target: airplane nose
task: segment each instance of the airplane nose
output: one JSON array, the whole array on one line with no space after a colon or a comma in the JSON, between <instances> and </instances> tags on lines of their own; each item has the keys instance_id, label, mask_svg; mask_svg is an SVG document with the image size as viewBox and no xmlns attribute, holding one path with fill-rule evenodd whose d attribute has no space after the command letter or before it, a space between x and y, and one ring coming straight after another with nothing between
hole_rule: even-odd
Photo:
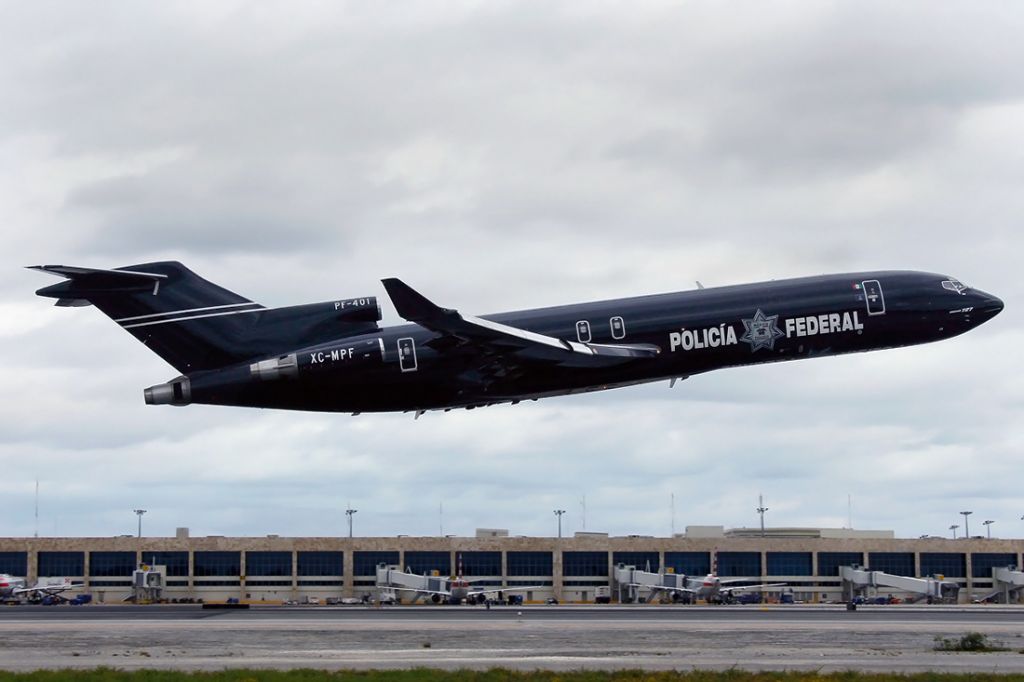
<instances>
[{"instance_id":1,"label":"airplane nose","mask_svg":"<svg viewBox=\"0 0 1024 682\"><path fill-rule=\"evenodd\" d=\"M985 292L977 291L976 293L979 299L978 303L975 307L975 311L983 315L987 319L994 317L1002 311L1004 307L1003 301L997 297Z\"/></svg>"}]
</instances>

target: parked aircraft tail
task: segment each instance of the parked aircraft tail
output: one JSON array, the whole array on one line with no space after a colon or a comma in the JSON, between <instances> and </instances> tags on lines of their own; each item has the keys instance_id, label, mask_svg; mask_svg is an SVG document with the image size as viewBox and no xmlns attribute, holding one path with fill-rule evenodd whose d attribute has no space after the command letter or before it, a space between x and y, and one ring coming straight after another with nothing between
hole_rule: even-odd
<instances>
[{"instance_id":1,"label":"parked aircraft tail","mask_svg":"<svg viewBox=\"0 0 1024 682\"><path fill-rule=\"evenodd\" d=\"M156 262L108 270L58 265L32 266L37 270L65 277L66 281L38 290L38 295L57 299L57 306L94 305L183 374L217 368L338 337L376 328L380 313L374 297L270 309L204 279L178 262Z\"/></svg>"}]
</instances>

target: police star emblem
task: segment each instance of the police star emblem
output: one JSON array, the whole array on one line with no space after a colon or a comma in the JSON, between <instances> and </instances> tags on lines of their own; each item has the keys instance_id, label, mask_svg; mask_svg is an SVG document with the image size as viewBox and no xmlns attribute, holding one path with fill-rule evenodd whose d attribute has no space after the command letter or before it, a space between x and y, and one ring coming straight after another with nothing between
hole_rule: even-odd
<instances>
[{"instance_id":1,"label":"police star emblem","mask_svg":"<svg viewBox=\"0 0 1024 682\"><path fill-rule=\"evenodd\" d=\"M785 335L777 326L779 315L766 316L759 308L751 319L741 319L745 329L745 333L739 340L751 343L751 353L761 348L774 349L775 340Z\"/></svg>"}]
</instances>

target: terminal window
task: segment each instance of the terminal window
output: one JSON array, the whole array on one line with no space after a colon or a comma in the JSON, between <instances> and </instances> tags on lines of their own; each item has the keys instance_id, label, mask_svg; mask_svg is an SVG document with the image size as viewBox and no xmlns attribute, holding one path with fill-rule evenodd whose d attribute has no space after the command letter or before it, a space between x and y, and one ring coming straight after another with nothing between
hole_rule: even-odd
<instances>
[{"instance_id":1,"label":"terminal window","mask_svg":"<svg viewBox=\"0 0 1024 682\"><path fill-rule=\"evenodd\" d=\"M152 566L164 566L167 572L167 576L182 577L187 577L189 573L188 551L165 551L163 552L143 552L142 557L142 563Z\"/></svg>"},{"instance_id":2,"label":"terminal window","mask_svg":"<svg viewBox=\"0 0 1024 682\"><path fill-rule=\"evenodd\" d=\"M136 556L135 552L90 552L89 572L90 576L102 577L121 576L131 576L135 568Z\"/></svg>"},{"instance_id":3,"label":"terminal window","mask_svg":"<svg viewBox=\"0 0 1024 682\"><path fill-rule=\"evenodd\" d=\"M929 576L939 574L949 577L966 577L966 556L962 553L920 553L921 576Z\"/></svg>"},{"instance_id":4,"label":"terminal window","mask_svg":"<svg viewBox=\"0 0 1024 682\"><path fill-rule=\"evenodd\" d=\"M461 561L461 566L463 575L470 576L501 576L501 552L495 551L467 551L456 554Z\"/></svg>"},{"instance_id":5,"label":"terminal window","mask_svg":"<svg viewBox=\"0 0 1024 682\"><path fill-rule=\"evenodd\" d=\"M292 553L288 551L250 551L245 553L246 576L291 576L292 570Z\"/></svg>"},{"instance_id":6,"label":"terminal window","mask_svg":"<svg viewBox=\"0 0 1024 682\"><path fill-rule=\"evenodd\" d=\"M643 571L647 571L656 573L660 571L660 560L658 552L613 552L613 563L617 565L620 564L632 565L637 569Z\"/></svg>"},{"instance_id":7,"label":"terminal window","mask_svg":"<svg viewBox=\"0 0 1024 682\"><path fill-rule=\"evenodd\" d=\"M521 552L508 552L506 556L507 572L508 576L553 576L553 556L551 552L535 552L523 551Z\"/></svg>"},{"instance_id":8,"label":"terminal window","mask_svg":"<svg viewBox=\"0 0 1024 682\"><path fill-rule=\"evenodd\" d=\"M913 553L892 552L873 552L869 554L869 569L902 576L915 576L914 563L914 557Z\"/></svg>"},{"instance_id":9,"label":"terminal window","mask_svg":"<svg viewBox=\"0 0 1024 682\"><path fill-rule=\"evenodd\" d=\"M8 574L14 576L23 577L27 575L27 552L0 552L0 574Z\"/></svg>"},{"instance_id":10,"label":"terminal window","mask_svg":"<svg viewBox=\"0 0 1024 682\"><path fill-rule=\"evenodd\" d=\"M812 556L810 552L767 552L767 574L775 576L812 576Z\"/></svg>"},{"instance_id":11,"label":"terminal window","mask_svg":"<svg viewBox=\"0 0 1024 682\"><path fill-rule=\"evenodd\" d=\"M405 552L404 559L406 566L410 572L422 575L428 575L435 571L442 576L451 575L451 554L447 551L412 551Z\"/></svg>"},{"instance_id":12,"label":"terminal window","mask_svg":"<svg viewBox=\"0 0 1024 682\"><path fill-rule=\"evenodd\" d=\"M863 554L860 552L818 552L818 574L821 576L839 576L839 567L844 566L863 565Z\"/></svg>"},{"instance_id":13,"label":"terminal window","mask_svg":"<svg viewBox=\"0 0 1024 682\"><path fill-rule=\"evenodd\" d=\"M240 565L240 553L236 551L195 551L193 555L194 571L194 576L241 576Z\"/></svg>"},{"instance_id":14,"label":"terminal window","mask_svg":"<svg viewBox=\"0 0 1024 682\"><path fill-rule=\"evenodd\" d=\"M563 552L563 575L570 576L602 576L607 577L609 573L609 558L607 552Z\"/></svg>"},{"instance_id":15,"label":"terminal window","mask_svg":"<svg viewBox=\"0 0 1024 682\"><path fill-rule=\"evenodd\" d=\"M399 551L355 551L353 559L353 569L354 575L365 576L376 576L376 571L378 564L399 565Z\"/></svg>"},{"instance_id":16,"label":"terminal window","mask_svg":"<svg viewBox=\"0 0 1024 682\"><path fill-rule=\"evenodd\" d=\"M43 577L71 577L84 576L84 552L62 552L40 551L38 555L38 576Z\"/></svg>"},{"instance_id":17,"label":"terminal window","mask_svg":"<svg viewBox=\"0 0 1024 682\"><path fill-rule=\"evenodd\" d=\"M328 551L303 551L297 553L297 561L298 575L305 576L340 576L344 574L343 565L343 553Z\"/></svg>"},{"instance_id":18,"label":"terminal window","mask_svg":"<svg viewBox=\"0 0 1024 682\"><path fill-rule=\"evenodd\" d=\"M761 552L717 552L718 576L732 577L761 576Z\"/></svg>"},{"instance_id":19,"label":"terminal window","mask_svg":"<svg viewBox=\"0 0 1024 682\"><path fill-rule=\"evenodd\" d=\"M972 577L979 578L991 578L992 574L992 569L997 567L1002 568L1013 566L1019 566L1017 553L972 553L971 557L972 567ZM1 567L0 572L4 572Z\"/></svg>"},{"instance_id":20,"label":"terminal window","mask_svg":"<svg viewBox=\"0 0 1024 682\"><path fill-rule=\"evenodd\" d=\"M665 552L665 565L666 569L671 568L678 574L688 575L692 576L696 575L703 576L709 574L711 570L710 552L703 552L692 551L688 552Z\"/></svg>"}]
</instances>

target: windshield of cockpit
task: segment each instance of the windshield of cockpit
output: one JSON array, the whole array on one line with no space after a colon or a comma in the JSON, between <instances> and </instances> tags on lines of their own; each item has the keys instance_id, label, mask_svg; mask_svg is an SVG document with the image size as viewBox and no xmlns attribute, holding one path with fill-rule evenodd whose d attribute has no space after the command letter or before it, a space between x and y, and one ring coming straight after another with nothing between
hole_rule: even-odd
<instances>
[{"instance_id":1,"label":"windshield of cockpit","mask_svg":"<svg viewBox=\"0 0 1024 682\"><path fill-rule=\"evenodd\" d=\"M955 292L958 294L963 295L969 288L958 280L952 279L941 281L942 288Z\"/></svg>"}]
</instances>

